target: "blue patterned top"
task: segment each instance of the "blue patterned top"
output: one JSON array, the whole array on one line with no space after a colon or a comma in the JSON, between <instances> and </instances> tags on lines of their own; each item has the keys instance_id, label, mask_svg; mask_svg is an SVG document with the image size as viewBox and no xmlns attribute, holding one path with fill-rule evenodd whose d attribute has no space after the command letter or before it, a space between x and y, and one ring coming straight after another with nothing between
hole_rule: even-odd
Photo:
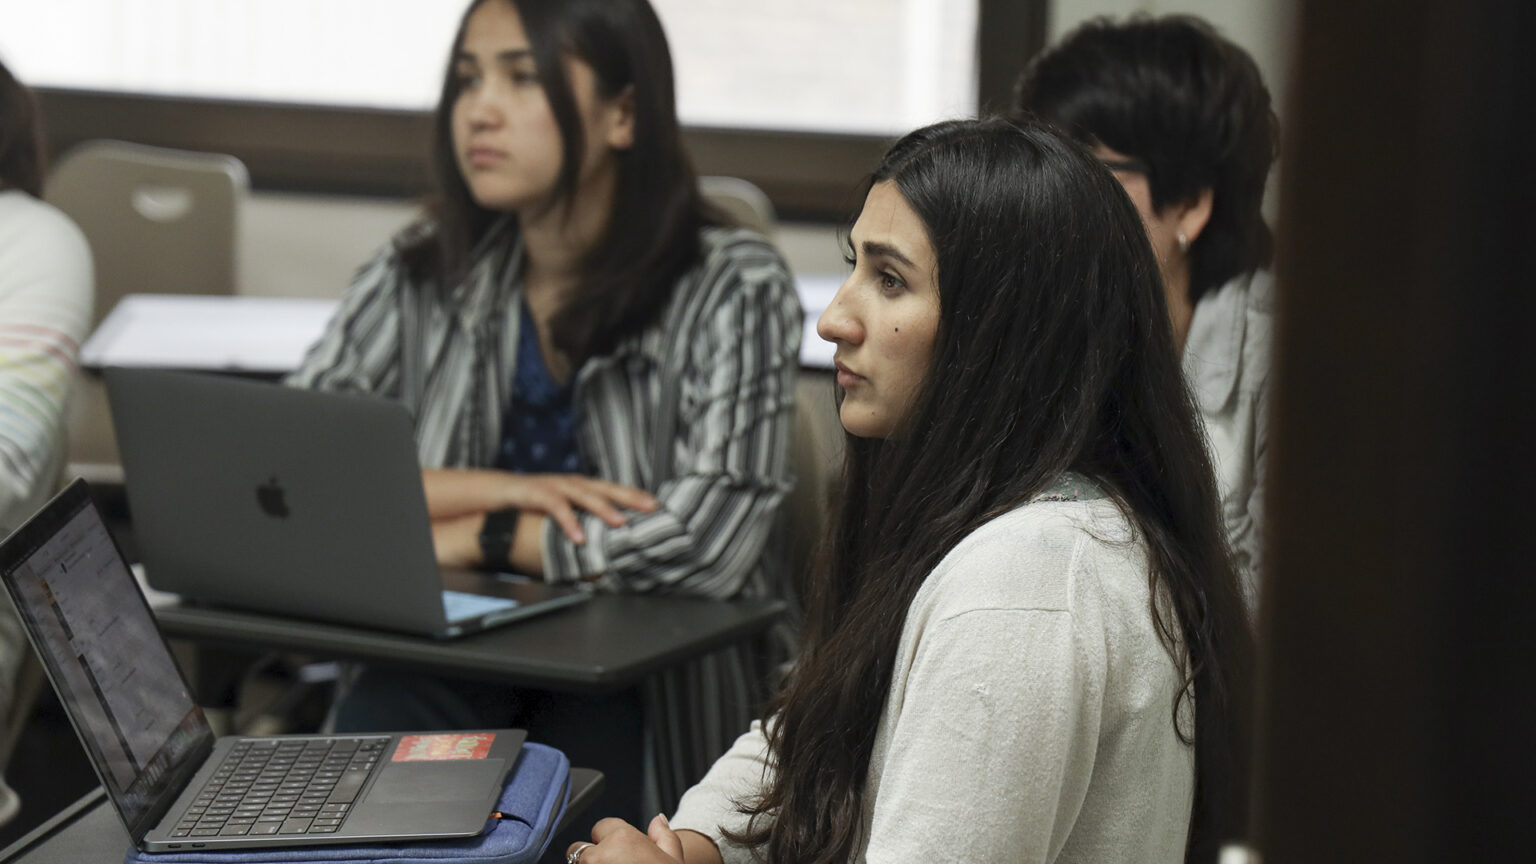
<instances>
[{"instance_id":1,"label":"blue patterned top","mask_svg":"<svg viewBox=\"0 0 1536 864\"><path fill-rule=\"evenodd\" d=\"M512 391L502 423L502 439L495 467L522 473L580 473L580 460L576 444L576 413L574 405L574 381L561 386L553 377L547 367L539 345L536 327L527 303L522 303L520 335Z\"/></svg>"}]
</instances>

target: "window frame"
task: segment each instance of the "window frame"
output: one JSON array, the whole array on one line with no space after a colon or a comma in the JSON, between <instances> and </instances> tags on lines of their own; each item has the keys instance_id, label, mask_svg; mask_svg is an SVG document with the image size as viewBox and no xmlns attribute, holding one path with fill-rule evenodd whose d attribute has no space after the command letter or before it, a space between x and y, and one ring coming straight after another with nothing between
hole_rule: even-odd
<instances>
[{"instance_id":1,"label":"window frame","mask_svg":"<svg viewBox=\"0 0 1536 864\"><path fill-rule=\"evenodd\" d=\"M245 162L254 188L264 191L407 198L421 197L431 189L426 157L431 139L431 112L424 111L307 105L40 87L36 90L47 127L50 158L89 139L112 138L168 147L229 153ZM852 199L858 180L869 172L891 141L887 136L686 126L683 137L700 174L739 176L763 188L783 220L842 220L858 202ZM1048 0L978 0L978 104L984 110L1005 108L1022 64L1045 44Z\"/></svg>"}]
</instances>

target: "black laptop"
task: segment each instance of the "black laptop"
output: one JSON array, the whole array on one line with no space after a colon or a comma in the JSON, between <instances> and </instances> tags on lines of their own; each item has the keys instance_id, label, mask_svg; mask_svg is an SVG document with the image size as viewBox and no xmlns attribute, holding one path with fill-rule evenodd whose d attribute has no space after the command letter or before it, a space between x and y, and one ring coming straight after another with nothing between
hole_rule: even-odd
<instances>
[{"instance_id":1,"label":"black laptop","mask_svg":"<svg viewBox=\"0 0 1536 864\"><path fill-rule=\"evenodd\" d=\"M525 739L523 731L503 729L461 732L215 738L156 626L147 603L83 481L77 480L0 545L0 577L101 781L138 849L152 852L392 841L473 836L483 831Z\"/></svg>"},{"instance_id":2,"label":"black laptop","mask_svg":"<svg viewBox=\"0 0 1536 864\"><path fill-rule=\"evenodd\" d=\"M196 601L438 637L457 636L578 603L591 596L583 588L518 577L439 569L434 551L411 418L405 406L388 399L310 391L232 376L111 367L104 374L121 459L134 535L150 586Z\"/></svg>"}]
</instances>

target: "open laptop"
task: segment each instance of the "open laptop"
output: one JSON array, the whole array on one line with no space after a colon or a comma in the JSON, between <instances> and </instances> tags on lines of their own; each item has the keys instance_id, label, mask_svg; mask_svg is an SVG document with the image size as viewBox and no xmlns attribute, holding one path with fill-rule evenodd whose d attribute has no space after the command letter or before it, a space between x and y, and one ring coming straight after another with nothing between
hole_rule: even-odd
<instances>
[{"instance_id":1,"label":"open laptop","mask_svg":"<svg viewBox=\"0 0 1536 864\"><path fill-rule=\"evenodd\" d=\"M437 564L409 412L392 400L311 391L229 376L122 367L104 371L136 542L151 586L195 601L438 637L453 637L581 602L590 595L579 587L470 571L444 572Z\"/></svg>"},{"instance_id":2,"label":"open laptop","mask_svg":"<svg viewBox=\"0 0 1536 864\"><path fill-rule=\"evenodd\" d=\"M330 844L474 836L483 830L525 740L521 730L216 739L157 628L148 605L84 483L78 479L0 545L0 573L32 643L106 791L138 849L155 852L215 848Z\"/></svg>"}]
</instances>

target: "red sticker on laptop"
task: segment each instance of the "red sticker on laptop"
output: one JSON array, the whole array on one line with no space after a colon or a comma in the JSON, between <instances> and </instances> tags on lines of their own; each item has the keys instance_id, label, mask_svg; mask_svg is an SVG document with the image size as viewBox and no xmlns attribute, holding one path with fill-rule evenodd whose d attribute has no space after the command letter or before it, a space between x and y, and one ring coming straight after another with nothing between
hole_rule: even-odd
<instances>
[{"instance_id":1,"label":"red sticker on laptop","mask_svg":"<svg viewBox=\"0 0 1536 864\"><path fill-rule=\"evenodd\" d=\"M495 738L495 733L473 733L469 734L450 734L408 735L401 738L392 758L393 762L424 761L448 761L486 758Z\"/></svg>"}]
</instances>

